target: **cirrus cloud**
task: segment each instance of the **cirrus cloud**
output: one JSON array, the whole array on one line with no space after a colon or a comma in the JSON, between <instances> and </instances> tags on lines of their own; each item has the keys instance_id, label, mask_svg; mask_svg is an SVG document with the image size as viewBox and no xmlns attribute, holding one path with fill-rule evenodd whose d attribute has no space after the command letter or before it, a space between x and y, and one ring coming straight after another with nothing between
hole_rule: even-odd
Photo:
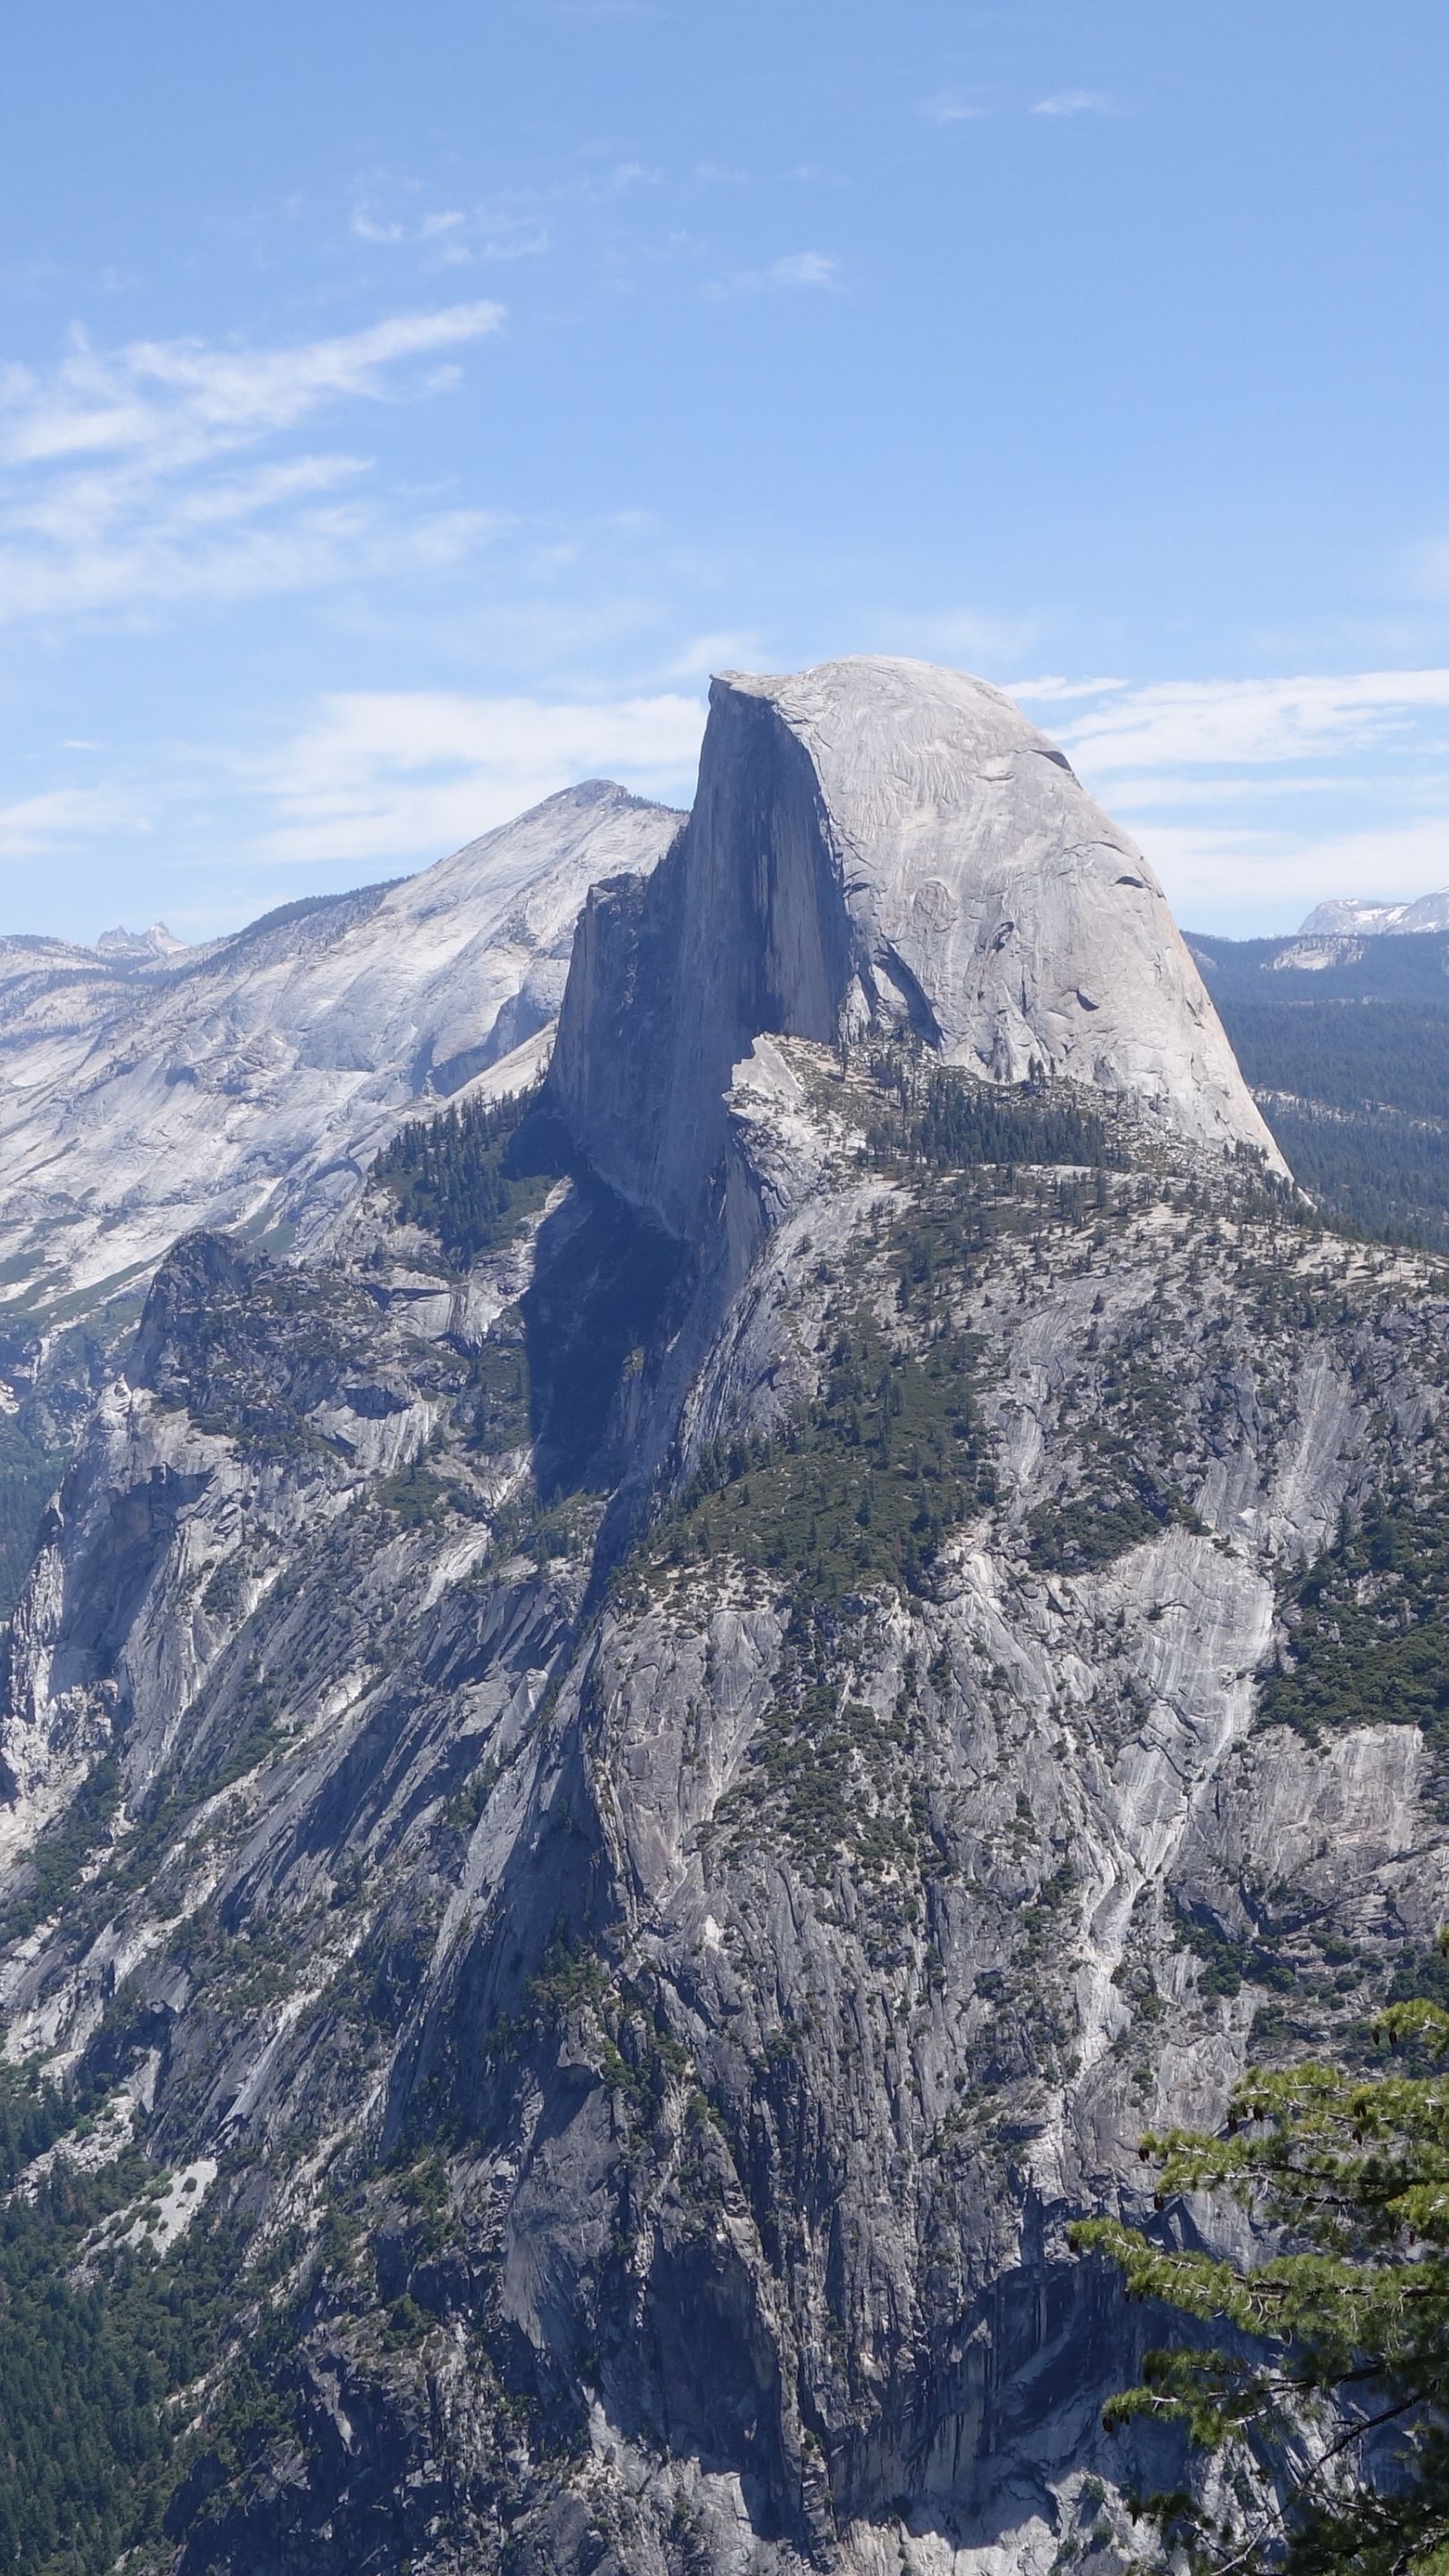
<instances>
[{"instance_id":1,"label":"cirrus cloud","mask_svg":"<svg viewBox=\"0 0 1449 2576\"><path fill-rule=\"evenodd\" d=\"M359 331L273 348L187 340L137 341L105 351L77 330L60 362L48 371L14 365L0 372L0 623L132 612L187 598L223 600L323 586L469 551L490 529L486 514L403 506L369 489L370 459L296 446L296 435L322 412L436 395L456 380L455 368L435 363L498 330L504 314L497 303L476 301L384 318ZM241 460L285 440L290 452L257 464Z\"/></svg>"},{"instance_id":2,"label":"cirrus cloud","mask_svg":"<svg viewBox=\"0 0 1449 2576\"><path fill-rule=\"evenodd\" d=\"M1423 669L1205 682L1166 682L1125 690L1117 683L1107 705L1075 718L1062 731L1062 740L1099 770L1134 773L1190 765L1277 763L1384 743L1410 735L1423 715L1449 710L1449 669ZM1048 683L1052 695L1067 694L1064 683ZM1031 684L1018 684L1017 694L1031 696Z\"/></svg>"},{"instance_id":3,"label":"cirrus cloud","mask_svg":"<svg viewBox=\"0 0 1449 2576\"><path fill-rule=\"evenodd\" d=\"M1053 94L1035 102L1029 112L1034 115L1056 118L1069 118L1084 115L1115 115L1119 112L1113 100L1104 93L1075 89Z\"/></svg>"},{"instance_id":4,"label":"cirrus cloud","mask_svg":"<svg viewBox=\"0 0 1449 2576\"><path fill-rule=\"evenodd\" d=\"M120 791L105 786L97 789L65 788L46 791L0 807L0 860L50 855L101 833L113 836L119 831L145 831L145 822Z\"/></svg>"},{"instance_id":5,"label":"cirrus cloud","mask_svg":"<svg viewBox=\"0 0 1449 2576\"><path fill-rule=\"evenodd\" d=\"M705 713L700 699L675 693L596 701L553 702L512 696L475 697L449 691L341 692L324 699L315 717L252 781L273 816L254 845L254 856L274 864L405 862L434 857L592 774L614 777L638 792L671 801L690 797Z\"/></svg>"},{"instance_id":6,"label":"cirrus cloud","mask_svg":"<svg viewBox=\"0 0 1449 2576\"><path fill-rule=\"evenodd\" d=\"M734 272L730 277L707 284L701 291L713 298L797 290L839 290L839 260L814 250L806 250L782 256L764 267Z\"/></svg>"},{"instance_id":7,"label":"cirrus cloud","mask_svg":"<svg viewBox=\"0 0 1449 2576\"><path fill-rule=\"evenodd\" d=\"M1449 735L1449 670L1432 667L1210 681L1076 683L1056 676L1014 684L1011 695L1065 710L1051 728L1094 793L1135 832L1160 873L1178 915L1202 928L1288 930L1308 907L1330 896L1415 895L1449 885L1449 801L1444 756Z\"/></svg>"}]
</instances>

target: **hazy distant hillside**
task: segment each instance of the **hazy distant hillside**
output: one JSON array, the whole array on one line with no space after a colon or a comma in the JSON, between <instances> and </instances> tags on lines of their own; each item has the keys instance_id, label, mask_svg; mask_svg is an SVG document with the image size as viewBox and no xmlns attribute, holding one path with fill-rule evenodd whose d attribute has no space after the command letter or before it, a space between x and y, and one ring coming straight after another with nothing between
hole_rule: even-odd
<instances>
[{"instance_id":1,"label":"hazy distant hillside","mask_svg":"<svg viewBox=\"0 0 1449 2576\"><path fill-rule=\"evenodd\" d=\"M1238 942L1191 933L1189 941L1257 1101L1297 1176L1342 1216L1367 1231L1438 1246L1449 1245L1449 933L1429 932L1386 937L1366 933Z\"/></svg>"}]
</instances>

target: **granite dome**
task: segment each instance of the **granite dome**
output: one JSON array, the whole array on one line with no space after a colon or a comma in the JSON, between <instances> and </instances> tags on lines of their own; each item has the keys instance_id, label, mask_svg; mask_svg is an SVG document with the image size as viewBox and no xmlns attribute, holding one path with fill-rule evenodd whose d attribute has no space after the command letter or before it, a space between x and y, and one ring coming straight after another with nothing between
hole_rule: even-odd
<instances>
[{"instance_id":1,"label":"granite dome","mask_svg":"<svg viewBox=\"0 0 1449 2576\"><path fill-rule=\"evenodd\" d=\"M557 1095L601 1172L682 1232L718 1155L730 1071L764 1032L826 1040L883 1028L911 1028L942 1060L1004 1083L1042 1072L1131 1097L1193 1142L1222 1150L1247 1147L1284 1169L1160 888L1140 850L1090 799L1063 756L998 689L962 673L908 660L858 656L787 677L725 674L714 680L696 804L686 833L647 888L615 885L592 895L578 937L556 1060Z\"/></svg>"}]
</instances>

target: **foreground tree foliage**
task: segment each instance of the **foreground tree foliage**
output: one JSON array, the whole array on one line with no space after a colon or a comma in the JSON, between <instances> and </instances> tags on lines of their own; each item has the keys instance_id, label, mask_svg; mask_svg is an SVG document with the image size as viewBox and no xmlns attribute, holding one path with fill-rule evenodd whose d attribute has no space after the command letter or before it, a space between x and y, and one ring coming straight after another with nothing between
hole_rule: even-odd
<instances>
[{"instance_id":1,"label":"foreground tree foliage","mask_svg":"<svg viewBox=\"0 0 1449 2576\"><path fill-rule=\"evenodd\" d=\"M1180 2194L1226 2190L1283 2249L1248 2268L1197 2250L1170 2251L1115 2220L1082 2222L1072 2232L1076 2249L1103 2251L1122 2267L1129 2296L1161 2302L1227 2338L1148 2353L1141 2384L1113 2400L1104 2419L1110 2429L1137 2419L1179 2424L1214 2461L1207 2506L1182 2493L1147 2498L1142 2509L1198 2569L1282 2568L1287 2576L1449 2576L1449 2076L1432 2070L1353 2074L1311 2063L1281 2072L1250 2072L1234 2093L1223 2137L1179 2131L1143 2140L1142 2155L1161 2161L1157 2206ZM1389 2008L1378 2036L1422 2067L1449 2050L1449 2014L1417 2000Z\"/></svg>"}]
</instances>

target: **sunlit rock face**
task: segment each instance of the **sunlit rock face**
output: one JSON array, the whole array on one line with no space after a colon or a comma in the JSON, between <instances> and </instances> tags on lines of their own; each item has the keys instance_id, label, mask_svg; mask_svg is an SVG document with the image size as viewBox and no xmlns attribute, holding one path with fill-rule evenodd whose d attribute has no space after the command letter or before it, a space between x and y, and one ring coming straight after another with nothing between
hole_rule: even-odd
<instances>
[{"instance_id":1,"label":"sunlit rock face","mask_svg":"<svg viewBox=\"0 0 1449 2576\"><path fill-rule=\"evenodd\" d=\"M731 1068L764 1032L828 1041L910 1029L942 1060L1004 1083L1046 1073L1128 1096L1186 1138L1213 1148L1249 1147L1283 1168L1160 889L1140 851L1090 800L1062 755L992 686L963 674L904 660L860 656L786 678L727 675L714 681L696 805L687 830L648 888L624 883L598 888L586 909L556 1060L555 1093L595 1164L622 1191L686 1234L720 1153ZM659 1112L642 1128L634 1107L645 1094Z\"/></svg>"},{"instance_id":2,"label":"sunlit rock face","mask_svg":"<svg viewBox=\"0 0 1449 2576\"><path fill-rule=\"evenodd\" d=\"M532 1040L541 1064L565 982L574 924L589 883L623 869L648 873L684 818L599 780L567 790L418 875L392 885L289 906L230 937L197 949L162 948L152 933L122 951L112 935L94 951L50 941L0 941L0 1221L7 1233L6 1296L31 1307L62 1297L90 1301L142 1276L191 1225L287 1228L300 1244L317 1240L357 1196L368 1161L418 1102L451 1094Z\"/></svg>"}]
</instances>

